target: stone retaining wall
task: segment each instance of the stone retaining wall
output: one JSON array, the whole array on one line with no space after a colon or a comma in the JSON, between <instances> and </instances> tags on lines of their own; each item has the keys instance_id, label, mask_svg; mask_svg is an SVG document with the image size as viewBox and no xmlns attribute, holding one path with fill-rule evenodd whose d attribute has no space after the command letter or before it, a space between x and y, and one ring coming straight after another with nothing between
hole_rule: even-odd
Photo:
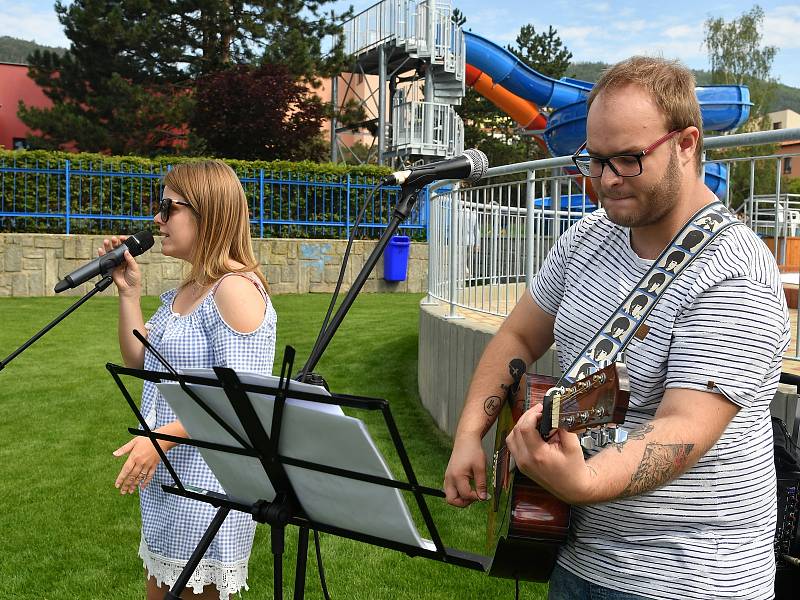
<instances>
[{"instance_id":1,"label":"stone retaining wall","mask_svg":"<svg viewBox=\"0 0 800 600\"><path fill-rule=\"evenodd\" d=\"M4 233L0 236L0 296L51 296L55 285L60 278L96 256L96 249L103 244L101 236L56 234ZM346 246L346 240L268 239L257 239L253 241L255 253L268 280L273 294L316 292L333 292ZM411 243L406 282L388 282L383 279L383 257L379 260L370 277L363 287L363 292L425 292L427 288L428 249L426 243ZM161 238L156 236L154 248L136 258L144 273L145 295L157 295L178 285L184 275L182 261L161 255ZM354 241L342 290L347 290L375 245L376 241ZM83 295L93 284L86 284L63 294Z\"/></svg>"}]
</instances>

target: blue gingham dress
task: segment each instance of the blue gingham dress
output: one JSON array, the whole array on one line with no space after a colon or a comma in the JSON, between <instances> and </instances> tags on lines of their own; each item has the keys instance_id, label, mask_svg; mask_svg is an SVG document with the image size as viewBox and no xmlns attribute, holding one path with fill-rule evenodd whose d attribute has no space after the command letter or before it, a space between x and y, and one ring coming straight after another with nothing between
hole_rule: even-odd
<instances>
[{"instance_id":1,"label":"blue gingham dress","mask_svg":"<svg viewBox=\"0 0 800 600\"><path fill-rule=\"evenodd\" d=\"M275 346L277 317L268 296L256 278L247 276L257 285L267 304L262 324L253 332L243 334L232 329L223 319L214 300L217 283L212 290L190 314L182 316L172 311L172 303L178 291L173 289L161 295L162 304L146 325L149 342L177 369L223 366L238 370L268 375L272 373ZM150 485L140 492L142 535L139 554L149 575L165 586L172 587L217 511L209 504L165 493L160 484L174 484L164 464L159 464ZM242 588L246 589L247 567L256 524L248 514L231 511L187 586L199 593L205 585L215 584L224 600ZM221 492L222 488L196 449L187 445L178 445L169 451L167 456L184 484ZM176 416L152 382L144 382L141 411L150 429L156 429L176 420ZM144 369L163 370L163 365L149 352L145 352Z\"/></svg>"}]
</instances>

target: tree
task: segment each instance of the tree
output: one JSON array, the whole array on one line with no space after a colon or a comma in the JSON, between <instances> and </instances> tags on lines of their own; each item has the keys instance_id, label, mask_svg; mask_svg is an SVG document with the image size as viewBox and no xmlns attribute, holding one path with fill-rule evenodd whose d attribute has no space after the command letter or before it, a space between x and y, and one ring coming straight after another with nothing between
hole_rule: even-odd
<instances>
[{"instance_id":1,"label":"tree","mask_svg":"<svg viewBox=\"0 0 800 600\"><path fill-rule=\"evenodd\" d=\"M705 21L705 44L708 50L713 83L722 84L748 85L752 104L749 121L742 126L749 131L764 129L769 102L776 89L776 82L770 75L772 63L777 50L774 46L762 46L762 26L765 12L757 5L737 19L727 22L720 18L710 18ZM750 171L748 162L730 163L730 197L732 207L740 206L750 194ZM771 161L755 161L754 195L774 193L775 185L775 169ZM714 158L731 158L768 153L776 148L762 147L743 147L708 154Z\"/></svg>"},{"instance_id":2,"label":"tree","mask_svg":"<svg viewBox=\"0 0 800 600\"><path fill-rule=\"evenodd\" d=\"M537 71L549 77L557 79L563 76L570 64L572 53L564 46L555 29L550 25L547 33L536 33L535 28L531 23L522 27L516 39L517 48L508 45L507 49L522 60L526 64Z\"/></svg>"},{"instance_id":3,"label":"tree","mask_svg":"<svg viewBox=\"0 0 800 600\"><path fill-rule=\"evenodd\" d=\"M751 128L758 128L767 112L767 107L777 86L776 81L770 75L772 63L777 50L774 46L762 46L762 35L761 30L765 13L760 6L756 5L748 12L742 14L738 19L728 22L721 18L710 18L705 21L705 37L704 42L708 50L713 83L724 84L748 85L753 106L751 110Z\"/></svg>"},{"instance_id":4,"label":"tree","mask_svg":"<svg viewBox=\"0 0 800 600\"><path fill-rule=\"evenodd\" d=\"M229 69L205 75L198 79L196 91L196 105L191 121L192 128L206 143L209 150L216 155L232 158L273 160L277 159L296 160L320 158L320 151L325 152L325 144L319 134L325 109L318 97L309 95L306 87L297 81L285 66L265 65L255 68L243 65L238 65Z\"/></svg>"},{"instance_id":5,"label":"tree","mask_svg":"<svg viewBox=\"0 0 800 600\"><path fill-rule=\"evenodd\" d=\"M57 0L56 11L72 46L63 58L52 52L36 52L29 58L30 74L56 105L51 109L20 108L19 115L28 126L42 132L32 140L35 146L59 147L71 143L86 151L120 151L120 145L147 154L185 147L190 139L186 127L192 108L192 91L195 78L223 70L236 63L281 63L295 76L309 78L335 70L342 60L341 46L337 44L327 56L321 53L321 39L338 31L335 14L323 15L320 8L333 0L74 0L68 6ZM126 144L119 140L132 134L132 128L139 130L140 143Z\"/></svg>"}]
</instances>

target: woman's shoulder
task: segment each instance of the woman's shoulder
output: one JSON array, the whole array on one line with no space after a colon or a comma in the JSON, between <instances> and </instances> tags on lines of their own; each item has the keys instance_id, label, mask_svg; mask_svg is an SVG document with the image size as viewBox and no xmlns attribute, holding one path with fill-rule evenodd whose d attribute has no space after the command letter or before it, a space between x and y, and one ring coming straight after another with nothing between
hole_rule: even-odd
<instances>
[{"instance_id":1,"label":"woman's shoulder","mask_svg":"<svg viewBox=\"0 0 800 600\"><path fill-rule=\"evenodd\" d=\"M228 273L215 283L210 294L221 317L230 328L239 333L248 333L257 330L263 323L267 314L272 308L267 294L262 283L256 274L251 272Z\"/></svg>"}]
</instances>

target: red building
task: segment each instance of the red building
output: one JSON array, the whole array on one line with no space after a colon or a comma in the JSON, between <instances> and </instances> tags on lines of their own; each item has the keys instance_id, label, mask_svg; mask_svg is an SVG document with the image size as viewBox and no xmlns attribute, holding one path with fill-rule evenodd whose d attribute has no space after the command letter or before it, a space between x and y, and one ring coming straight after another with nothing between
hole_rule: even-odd
<instances>
[{"instance_id":1,"label":"red building","mask_svg":"<svg viewBox=\"0 0 800 600\"><path fill-rule=\"evenodd\" d=\"M51 101L28 75L28 65L8 63L0 63L0 146L9 149L24 148L30 129L17 117L18 105L21 99L27 106L42 107L49 107L53 105Z\"/></svg>"},{"instance_id":2,"label":"red building","mask_svg":"<svg viewBox=\"0 0 800 600\"><path fill-rule=\"evenodd\" d=\"M28 66L23 64L0 62L0 148L13 149L27 147L26 143L30 130L17 116L20 99L28 106L43 108L53 106L52 102L28 75ZM340 75L339 82L340 96L347 96L347 99L367 98L366 109L371 114L377 114L377 96L369 92L377 87L377 76L362 76L346 79ZM372 144L372 136L363 134L345 134L339 137L348 146L359 140L368 146ZM319 90L309 88L310 92L319 96L324 102L329 103L331 99L330 80L325 80ZM322 127L325 136L329 136L330 120L325 120Z\"/></svg>"}]
</instances>

